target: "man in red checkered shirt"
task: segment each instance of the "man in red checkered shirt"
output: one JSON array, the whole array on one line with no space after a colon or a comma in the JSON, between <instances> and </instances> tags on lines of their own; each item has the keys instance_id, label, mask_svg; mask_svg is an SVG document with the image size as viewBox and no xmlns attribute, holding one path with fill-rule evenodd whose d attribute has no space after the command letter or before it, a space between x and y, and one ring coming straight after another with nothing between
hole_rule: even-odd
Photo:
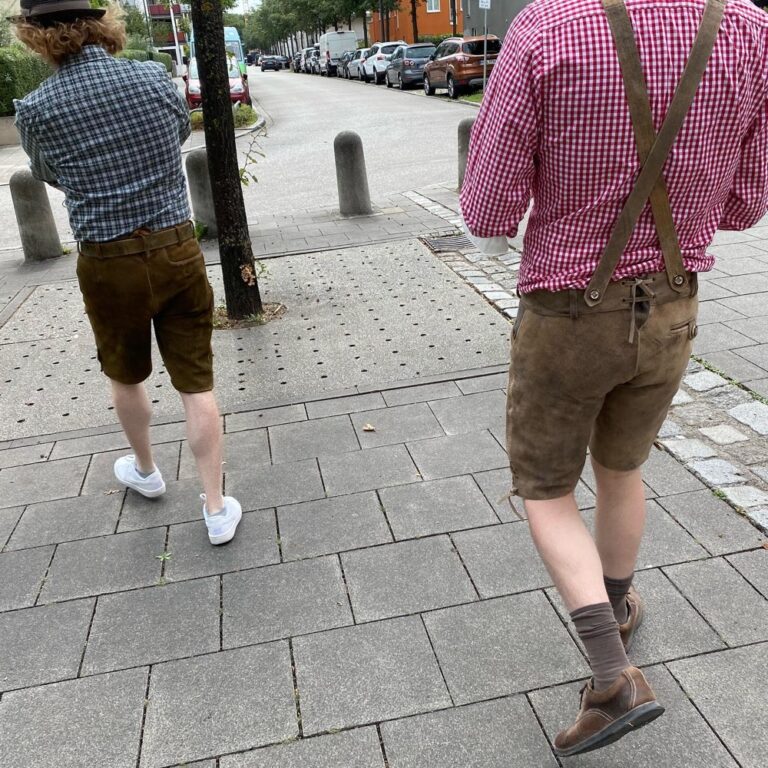
<instances>
[{"instance_id":1,"label":"man in red checkered shirt","mask_svg":"<svg viewBox=\"0 0 768 768\"><path fill-rule=\"evenodd\" d=\"M740 230L755 225L768 210L768 15L747 0L534 0L513 22L490 80L472 135L460 206L468 232L485 254L504 253L533 197L519 276L520 309L514 326L507 415L507 439L514 491L524 499L532 537L564 601L588 655L594 677L583 689L579 716L553 740L556 753L565 756L598 748L653 720L663 712L643 674L629 663L627 653L643 616L643 604L631 583L644 525L645 507L641 470L686 368L696 330L697 273L711 270L714 260L706 251L717 229ZM597 487L594 539L581 519L573 494L589 449ZM689 98L675 95L684 70L701 66ZM705 29L711 30L709 47L703 54Z\"/></svg>"}]
</instances>

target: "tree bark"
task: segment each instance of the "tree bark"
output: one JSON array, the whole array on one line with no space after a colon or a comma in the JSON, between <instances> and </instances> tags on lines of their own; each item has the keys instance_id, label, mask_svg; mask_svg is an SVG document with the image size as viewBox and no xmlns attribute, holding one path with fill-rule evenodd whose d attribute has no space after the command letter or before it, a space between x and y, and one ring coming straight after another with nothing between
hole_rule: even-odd
<instances>
[{"instance_id":1,"label":"tree bark","mask_svg":"<svg viewBox=\"0 0 768 768\"><path fill-rule=\"evenodd\" d=\"M195 35L195 51L200 78L207 157L218 231L219 250L228 316L233 319L242 319L261 312L262 306L241 186L239 165L235 140L226 52L224 44L222 0L192 0L191 12Z\"/></svg>"},{"instance_id":2,"label":"tree bark","mask_svg":"<svg viewBox=\"0 0 768 768\"><path fill-rule=\"evenodd\" d=\"M418 34L417 9L418 0L410 0L411 8L412 29L413 39L413 43L415 44L419 42L418 38Z\"/></svg>"}]
</instances>

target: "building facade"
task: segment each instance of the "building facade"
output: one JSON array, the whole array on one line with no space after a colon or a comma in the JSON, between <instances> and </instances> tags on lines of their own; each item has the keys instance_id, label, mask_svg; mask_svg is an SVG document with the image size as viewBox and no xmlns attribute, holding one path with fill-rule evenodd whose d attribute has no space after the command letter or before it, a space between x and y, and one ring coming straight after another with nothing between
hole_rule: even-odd
<instances>
[{"instance_id":1,"label":"building facade","mask_svg":"<svg viewBox=\"0 0 768 768\"><path fill-rule=\"evenodd\" d=\"M488 33L503 39L512 21L519 12L527 5L530 0L490 0L491 7L487 11ZM479 8L479 0L462 0L464 25L463 30L465 35L482 35L484 24L484 10Z\"/></svg>"},{"instance_id":2,"label":"building facade","mask_svg":"<svg viewBox=\"0 0 768 768\"><path fill-rule=\"evenodd\" d=\"M464 23L461 6L461 0L417 0L416 8L418 36L445 36L463 33ZM386 18L389 24L389 34L385 36L390 40L403 40L409 43L415 42L413 32L411 0L401 0L400 8L389 13ZM379 13L373 12L368 22L368 38L371 43L382 40L381 23Z\"/></svg>"}]
</instances>

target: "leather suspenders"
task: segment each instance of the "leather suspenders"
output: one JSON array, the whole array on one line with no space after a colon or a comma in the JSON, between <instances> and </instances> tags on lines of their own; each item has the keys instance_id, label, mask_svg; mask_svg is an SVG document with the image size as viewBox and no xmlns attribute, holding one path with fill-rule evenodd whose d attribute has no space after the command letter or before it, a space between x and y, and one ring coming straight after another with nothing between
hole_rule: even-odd
<instances>
[{"instance_id":1,"label":"leather suspenders","mask_svg":"<svg viewBox=\"0 0 768 768\"><path fill-rule=\"evenodd\" d=\"M668 280L671 288L680 293L689 288L662 171L672 145L688 112L712 52L727 0L707 0L702 20L686 66L658 135L654 129L647 88L631 23L623 0L602 0L617 51L641 166L641 171L616 223L593 276L584 294L585 304L596 307L602 300L607 287L649 197L662 251Z\"/></svg>"}]
</instances>

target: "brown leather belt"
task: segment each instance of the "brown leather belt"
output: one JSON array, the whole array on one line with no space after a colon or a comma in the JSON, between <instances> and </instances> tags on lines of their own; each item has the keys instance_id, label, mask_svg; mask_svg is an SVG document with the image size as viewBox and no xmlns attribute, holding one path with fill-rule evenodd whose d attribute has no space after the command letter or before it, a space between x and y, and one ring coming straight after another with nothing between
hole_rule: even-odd
<instances>
[{"instance_id":1,"label":"brown leather belt","mask_svg":"<svg viewBox=\"0 0 768 768\"><path fill-rule=\"evenodd\" d=\"M160 230L143 233L139 230L129 237L107 242L97 242L83 241L79 243L79 252L86 257L104 258L139 254L185 242L195 236L194 224L188 221L176 226Z\"/></svg>"}]
</instances>

